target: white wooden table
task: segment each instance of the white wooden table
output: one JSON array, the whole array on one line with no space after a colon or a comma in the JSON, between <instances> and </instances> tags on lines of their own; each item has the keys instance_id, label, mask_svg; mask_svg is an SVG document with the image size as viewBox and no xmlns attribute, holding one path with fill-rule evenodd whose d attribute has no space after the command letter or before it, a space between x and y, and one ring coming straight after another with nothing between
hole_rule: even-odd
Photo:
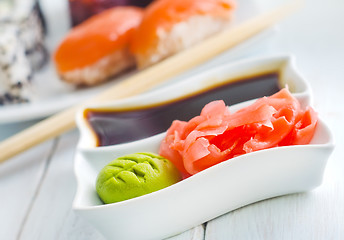
<instances>
[{"instance_id":1,"label":"white wooden table","mask_svg":"<svg viewBox=\"0 0 344 240\"><path fill-rule=\"evenodd\" d=\"M245 239L344 239L344 92L344 1L340 0L323 1L319 0L309 0L304 9L281 23L277 32L272 36L268 46L262 54L266 55L288 53L295 55L298 67L310 83L314 93L315 108L330 127L335 135L336 147L328 162L322 186L311 192L290 195L262 201L242 208L219 217L203 225L171 238L175 240L190 239L200 240ZM71 207L76 188L76 184L73 172L73 157L79 133L74 131L42 144L0 165L0 240L19 239L76 239L105 239L94 228L72 211ZM26 127L32 125L35 121L21 123L0 125L0 139L4 139Z\"/></svg>"}]
</instances>

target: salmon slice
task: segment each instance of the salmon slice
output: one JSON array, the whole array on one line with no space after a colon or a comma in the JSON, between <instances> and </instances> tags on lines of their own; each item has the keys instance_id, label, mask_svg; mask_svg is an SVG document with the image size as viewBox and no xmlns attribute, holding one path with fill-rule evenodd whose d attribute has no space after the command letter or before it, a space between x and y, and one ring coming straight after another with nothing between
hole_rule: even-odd
<instances>
[{"instance_id":1,"label":"salmon slice","mask_svg":"<svg viewBox=\"0 0 344 240\"><path fill-rule=\"evenodd\" d=\"M72 29L69 33L63 40L55 52L54 59L58 73L67 81L77 84L92 85L104 81L110 76L120 72L130 67L134 66L135 62L133 57L129 52L128 47L133 34L133 30L140 24L143 14L143 9L135 7L114 7L90 18L81 24Z\"/></svg>"}]
</instances>

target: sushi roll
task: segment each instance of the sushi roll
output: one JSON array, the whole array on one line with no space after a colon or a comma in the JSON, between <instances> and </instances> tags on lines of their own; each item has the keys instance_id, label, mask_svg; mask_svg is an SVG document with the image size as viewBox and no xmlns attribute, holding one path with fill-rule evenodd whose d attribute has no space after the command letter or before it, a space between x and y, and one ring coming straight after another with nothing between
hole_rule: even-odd
<instances>
[{"instance_id":1,"label":"sushi roll","mask_svg":"<svg viewBox=\"0 0 344 240\"><path fill-rule=\"evenodd\" d=\"M146 9L142 22L135 32L131 46L131 52L135 55L139 68L144 68L180 51L191 46L196 43L222 30L227 27L231 21L236 4L233 0L156 0L149 5Z\"/></svg>"},{"instance_id":2,"label":"sushi roll","mask_svg":"<svg viewBox=\"0 0 344 240\"><path fill-rule=\"evenodd\" d=\"M134 29L139 25L142 19L143 11L141 8L133 7L116 7L107 10L88 19L79 25L73 28L61 43L57 49L54 57L57 71L63 80L78 85L85 85L91 86L105 81L110 77L136 65L134 58L129 52L128 45Z\"/></svg>"},{"instance_id":3,"label":"sushi roll","mask_svg":"<svg viewBox=\"0 0 344 240\"><path fill-rule=\"evenodd\" d=\"M0 90L0 105L5 105L26 102L33 100L33 94L31 84L31 80L35 70L43 66L47 58L47 53L44 46L44 38L45 30L42 15L37 1L15 1L3 0L0 5Z\"/></svg>"},{"instance_id":4,"label":"sushi roll","mask_svg":"<svg viewBox=\"0 0 344 240\"><path fill-rule=\"evenodd\" d=\"M26 56L24 47L18 37L19 33L16 26L7 25L0 27L0 36L1 34L0 43L0 105L5 105L13 103L27 102L30 98L30 80L33 72L29 62Z\"/></svg>"},{"instance_id":5,"label":"sushi roll","mask_svg":"<svg viewBox=\"0 0 344 240\"><path fill-rule=\"evenodd\" d=\"M0 6L0 27L8 24L16 26L19 38L25 50L26 57L27 57L33 70L37 70L41 68L47 61L47 51L45 47L44 40L45 35L46 31L44 18L39 4L37 0L28 0L24 1L18 0L4 0Z\"/></svg>"}]
</instances>

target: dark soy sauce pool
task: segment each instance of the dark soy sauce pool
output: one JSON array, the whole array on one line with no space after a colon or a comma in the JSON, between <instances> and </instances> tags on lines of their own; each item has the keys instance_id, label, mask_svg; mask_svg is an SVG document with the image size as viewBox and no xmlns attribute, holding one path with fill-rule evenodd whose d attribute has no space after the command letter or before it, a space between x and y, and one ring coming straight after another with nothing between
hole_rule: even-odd
<instances>
[{"instance_id":1,"label":"dark soy sauce pool","mask_svg":"<svg viewBox=\"0 0 344 240\"><path fill-rule=\"evenodd\" d=\"M278 73L272 73L253 77L231 83L206 89L202 92L196 93L192 95L177 99L161 105L147 106L139 108L118 111L114 110L86 110L85 116L97 137L98 146L105 146L129 142L141 139L166 131L170 126L173 120L181 120L188 121L193 117L200 114L202 108L208 103L214 100L224 100L227 105L232 105L241 102L274 94L280 90L278 77Z\"/></svg>"}]
</instances>

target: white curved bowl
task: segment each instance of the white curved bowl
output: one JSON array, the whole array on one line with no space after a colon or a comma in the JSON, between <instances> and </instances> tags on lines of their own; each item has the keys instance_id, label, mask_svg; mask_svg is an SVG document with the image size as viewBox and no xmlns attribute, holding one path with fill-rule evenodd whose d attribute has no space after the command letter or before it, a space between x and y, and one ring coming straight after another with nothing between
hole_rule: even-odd
<instances>
[{"instance_id":1,"label":"white curved bowl","mask_svg":"<svg viewBox=\"0 0 344 240\"><path fill-rule=\"evenodd\" d=\"M130 153L148 151L157 153L161 141L165 133L128 143L104 147L94 147L93 136L83 118L83 110L77 116L78 126L81 132L81 137L75 158L75 170L78 186L73 205L74 210L89 221L105 236L109 239L160 239L175 235L230 211L254 202L281 195L311 190L321 184L323 174L327 160L333 149L334 145L330 131L323 121L319 120L314 137L309 145L290 146L268 149L243 155L218 164L164 189L143 196L117 203L104 205L97 195L95 188L95 181L98 173L111 159ZM201 88L209 77L218 81L222 81L230 76L238 75L273 67L282 70L282 79L286 80L294 94L304 107L310 103L310 91L308 85L296 72L288 57L276 58L249 60L238 63L222 66L189 79L181 83L186 92L191 91L187 86L195 86L196 81ZM107 104L106 106L117 107L146 103L162 100L158 97L169 98L167 89L163 89L140 96ZM230 107L233 111L253 102L249 101ZM171 90L175 85L167 88ZM105 104L97 106L103 108Z\"/></svg>"}]
</instances>

